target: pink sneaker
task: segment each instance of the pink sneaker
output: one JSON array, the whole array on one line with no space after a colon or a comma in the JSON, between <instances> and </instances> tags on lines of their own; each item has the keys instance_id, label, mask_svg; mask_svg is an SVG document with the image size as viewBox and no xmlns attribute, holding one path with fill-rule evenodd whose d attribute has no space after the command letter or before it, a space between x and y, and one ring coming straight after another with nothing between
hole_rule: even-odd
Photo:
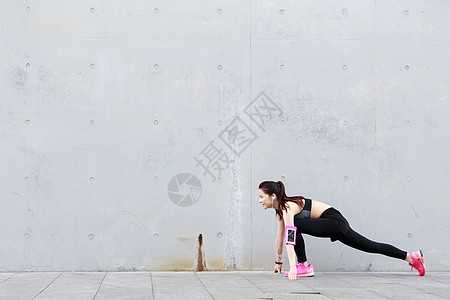
<instances>
[{"instance_id":1,"label":"pink sneaker","mask_svg":"<svg viewBox=\"0 0 450 300\"><path fill-rule=\"evenodd\" d=\"M297 263L297 277L311 277L315 275L314 270L312 264L310 264L306 267L301 263ZM285 272L285 276L288 276L289 272Z\"/></svg>"},{"instance_id":2,"label":"pink sneaker","mask_svg":"<svg viewBox=\"0 0 450 300\"><path fill-rule=\"evenodd\" d=\"M423 253L422 250L417 250L419 251L411 252L410 255L413 260L413 264L410 264L411 268L412 271L414 268L418 270L420 276L424 276L426 271L426 268L423 257Z\"/></svg>"}]
</instances>

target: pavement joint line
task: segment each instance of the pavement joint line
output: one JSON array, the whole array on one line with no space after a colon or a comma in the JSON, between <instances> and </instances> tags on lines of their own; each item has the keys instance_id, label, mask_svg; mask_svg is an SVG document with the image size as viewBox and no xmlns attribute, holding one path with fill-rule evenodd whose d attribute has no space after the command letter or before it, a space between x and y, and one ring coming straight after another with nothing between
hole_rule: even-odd
<instances>
[{"instance_id":1,"label":"pavement joint line","mask_svg":"<svg viewBox=\"0 0 450 300\"><path fill-rule=\"evenodd\" d=\"M428 292L428 291L421 289L423 288L419 288L413 287L417 290L421 292L427 294L425 293L429 293L436 297L444 299L448 299L449 298L444 298L432 292ZM407 286L407 288L412 288L409 286Z\"/></svg>"},{"instance_id":2,"label":"pavement joint line","mask_svg":"<svg viewBox=\"0 0 450 300\"><path fill-rule=\"evenodd\" d=\"M43 289L34 297L31 299L35 299L42 293L52 284L60 277L61 277L64 272L61 272L58 276Z\"/></svg>"},{"instance_id":3,"label":"pavement joint line","mask_svg":"<svg viewBox=\"0 0 450 300\"><path fill-rule=\"evenodd\" d=\"M384 295L380 293L375 290L372 290L366 287L363 288L363 289L368 292L370 293L374 293L379 296L386 299L393 299L395 298L391 298Z\"/></svg>"},{"instance_id":4,"label":"pavement joint line","mask_svg":"<svg viewBox=\"0 0 450 300\"><path fill-rule=\"evenodd\" d=\"M432 292L429 294L433 294L432 295L437 297L440 298L444 299L448 299L449 298L445 298L441 296L437 295Z\"/></svg>"},{"instance_id":5,"label":"pavement joint line","mask_svg":"<svg viewBox=\"0 0 450 300\"><path fill-rule=\"evenodd\" d=\"M17 273L19 272L12 274L11 276L1 282L0 283L1 284L2 284L10 279L20 273Z\"/></svg>"},{"instance_id":6,"label":"pavement joint line","mask_svg":"<svg viewBox=\"0 0 450 300\"><path fill-rule=\"evenodd\" d=\"M266 294L265 291L264 291L254 283L245 276L243 275L245 274L240 274L242 275L240 276L244 278L254 286L263 293Z\"/></svg>"},{"instance_id":7,"label":"pavement joint line","mask_svg":"<svg viewBox=\"0 0 450 300\"><path fill-rule=\"evenodd\" d=\"M318 290L316 289L318 288L313 287L310 285L304 282L301 283L311 290L311 292L316 292L321 295L323 295L328 298L331 299L327 294ZM328 276L327 274L324 275Z\"/></svg>"},{"instance_id":8,"label":"pavement joint line","mask_svg":"<svg viewBox=\"0 0 450 300\"><path fill-rule=\"evenodd\" d=\"M109 272L106 272L99 286L95 295L94 294L93 300L95 300L96 296L97 298L98 293L100 290L105 279Z\"/></svg>"},{"instance_id":9,"label":"pavement joint line","mask_svg":"<svg viewBox=\"0 0 450 300\"><path fill-rule=\"evenodd\" d=\"M282 293L283 294L295 294L314 295L324 295L324 294L317 290L310 287L311 290L309 291L293 291ZM264 294L269 295L273 293L267 293L251 281L251 280L244 276L244 274L240 274L242 275L240 276L244 278L253 285ZM266 299L264 298L258 298L261 299Z\"/></svg>"},{"instance_id":10,"label":"pavement joint line","mask_svg":"<svg viewBox=\"0 0 450 300\"><path fill-rule=\"evenodd\" d=\"M375 290L372 290L366 287L364 287L364 291L365 290L370 293L374 293L379 296L386 299L392 299L394 298L390 298L384 295L383 295ZM384 279L384 278L377 274L376 276L375 274L375 277ZM351 281L344 279L345 282L352 283ZM390 280L388 283L385 284L391 284Z\"/></svg>"},{"instance_id":11,"label":"pavement joint line","mask_svg":"<svg viewBox=\"0 0 450 300\"><path fill-rule=\"evenodd\" d=\"M194 274L203 286L213 300L215 299L207 288L202 281L198 276L196 272L194 272Z\"/></svg>"},{"instance_id":12,"label":"pavement joint line","mask_svg":"<svg viewBox=\"0 0 450 300\"><path fill-rule=\"evenodd\" d=\"M370 290L367 288L364 289L369 292L374 293L379 296L387 299L394 299L396 298L391 298L384 295L374 290Z\"/></svg>"},{"instance_id":13,"label":"pavement joint line","mask_svg":"<svg viewBox=\"0 0 450 300\"><path fill-rule=\"evenodd\" d=\"M152 292L152 298L153 300L155 299L154 290L152 275L152 272L150 272L150 277Z\"/></svg>"}]
</instances>

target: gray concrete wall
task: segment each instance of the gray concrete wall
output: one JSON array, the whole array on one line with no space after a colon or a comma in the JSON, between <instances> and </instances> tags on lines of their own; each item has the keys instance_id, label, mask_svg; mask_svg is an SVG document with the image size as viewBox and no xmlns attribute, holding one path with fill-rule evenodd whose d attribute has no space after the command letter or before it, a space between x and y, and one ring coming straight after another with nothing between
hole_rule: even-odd
<instances>
[{"instance_id":1,"label":"gray concrete wall","mask_svg":"<svg viewBox=\"0 0 450 300\"><path fill-rule=\"evenodd\" d=\"M373 239L390 243L408 251L423 249L429 270L450 271L448 200L450 189L450 70L450 1L393 1L152 1L134 0L58 1L2 0L0 6L0 230L0 270L162 270L231 269L256 270L273 269L275 225L274 213L259 208L257 188L262 180L284 180L288 195L302 195L334 205L348 218L354 229ZM360 252L328 240L306 237L308 257L318 271L409 270L405 262Z\"/></svg>"}]
</instances>

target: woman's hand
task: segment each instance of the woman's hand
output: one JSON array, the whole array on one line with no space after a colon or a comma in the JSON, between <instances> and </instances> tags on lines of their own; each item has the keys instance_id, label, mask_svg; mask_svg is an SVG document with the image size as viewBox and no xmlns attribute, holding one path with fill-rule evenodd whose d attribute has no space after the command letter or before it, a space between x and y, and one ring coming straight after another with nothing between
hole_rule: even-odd
<instances>
[{"instance_id":1,"label":"woman's hand","mask_svg":"<svg viewBox=\"0 0 450 300\"><path fill-rule=\"evenodd\" d=\"M282 264L276 264L274 268L274 272L277 273L281 273L282 268Z\"/></svg>"},{"instance_id":2,"label":"woman's hand","mask_svg":"<svg viewBox=\"0 0 450 300\"><path fill-rule=\"evenodd\" d=\"M297 271L296 267L292 268L291 266L288 276L289 280L296 280L297 278Z\"/></svg>"}]
</instances>

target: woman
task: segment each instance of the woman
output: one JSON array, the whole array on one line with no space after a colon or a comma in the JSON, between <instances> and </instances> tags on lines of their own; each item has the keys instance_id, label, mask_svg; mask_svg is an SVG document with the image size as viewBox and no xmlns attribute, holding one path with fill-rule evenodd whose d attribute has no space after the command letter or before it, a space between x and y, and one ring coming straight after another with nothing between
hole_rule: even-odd
<instances>
[{"instance_id":1,"label":"woman","mask_svg":"<svg viewBox=\"0 0 450 300\"><path fill-rule=\"evenodd\" d=\"M284 274L289 277L289 280L294 280L299 276L314 276L313 266L307 262L304 240L303 241L302 233L318 237L330 238L332 242L337 240L351 247L365 252L382 254L387 256L404 260L410 264L411 270L414 268L418 270L420 276L424 276L426 271L422 250L409 253L401 250L391 245L372 241L364 237L352 230L347 221L338 210L324 203L299 196L290 197L286 196L284 184L280 181L276 182L272 181L264 181L259 186L259 202L265 209L270 208L274 208L278 217L278 223L276 243L276 256L274 272L280 273L282 268L282 261L283 243L286 243L286 251L288 255L290 270Z\"/></svg>"}]
</instances>

